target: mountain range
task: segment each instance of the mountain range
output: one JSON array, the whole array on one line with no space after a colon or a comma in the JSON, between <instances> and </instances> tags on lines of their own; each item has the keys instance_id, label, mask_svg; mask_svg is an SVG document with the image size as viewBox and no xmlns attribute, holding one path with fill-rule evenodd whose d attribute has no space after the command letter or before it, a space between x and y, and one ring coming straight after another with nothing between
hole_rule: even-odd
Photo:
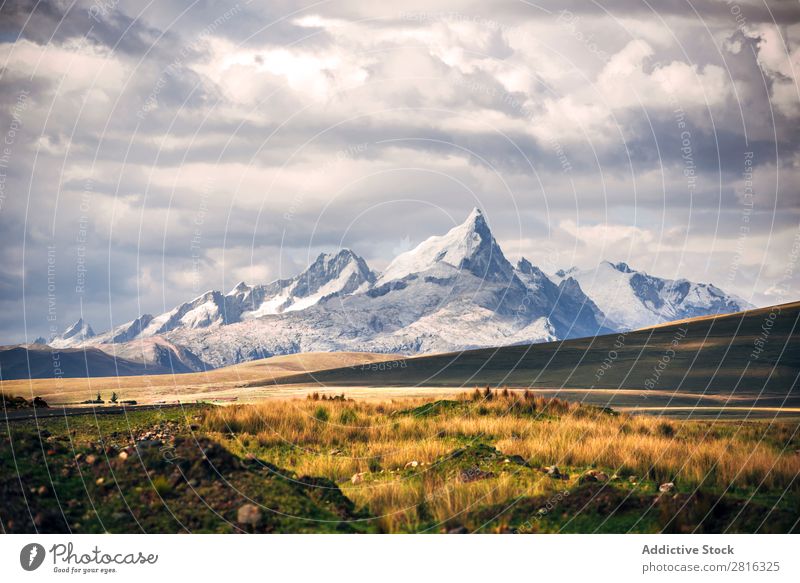
<instances>
[{"instance_id":1,"label":"mountain range","mask_svg":"<svg viewBox=\"0 0 800 583\"><path fill-rule=\"evenodd\" d=\"M371 270L363 258L348 249L320 256L298 276L261 285L238 284L227 293L211 290L158 316L146 314L98 335L82 318L48 343L52 348L95 348L123 359L161 369L202 370L275 355L314 351L355 351L412 354L452 351L481 347L546 342L628 330L683 318L741 311L752 305L710 284L659 278L630 268L627 264L603 262L596 270L569 269L549 275L524 258L512 266L496 241L482 212L476 207L463 223L441 236L434 236L395 258L381 274Z\"/></svg>"}]
</instances>

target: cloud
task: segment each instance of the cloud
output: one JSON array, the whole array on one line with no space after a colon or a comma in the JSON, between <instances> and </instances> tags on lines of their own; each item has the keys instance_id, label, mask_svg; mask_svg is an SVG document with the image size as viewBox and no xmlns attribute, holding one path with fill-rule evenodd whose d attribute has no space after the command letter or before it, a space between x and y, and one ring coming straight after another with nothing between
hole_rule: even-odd
<instances>
[{"instance_id":1,"label":"cloud","mask_svg":"<svg viewBox=\"0 0 800 583\"><path fill-rule=\"evenodd\" d=\"M59 326L84 313L96 329L168 307L208 288L228 289L240 279L260 281L296 273L318 252L349 245L380 269L398 249L448 229L476 205L484 210L508 256L526 256L550 269L618 259L663 275L696 276L762 302L779 283L800 219L797 196L800 162L797 131L798 3L740 3L737 15L728 3L708 0L693 3L697 15L677 0L653 5L617 0L598 5L582 2L495 2L490 9L470 1L410 2L397 7L354 0L332 3L290 1L186 3L167 1L146 5L125 0L97 12L95 2L12 2L0 7L0 139L15 132L3 172L0 241L5 268L0 294L5 340L20 339L27 331L30 337L45 333L47 246L58 249ZM752 160L753 206L744 251L740 251L744 209L742 194L748 156ZM87 289L81 296L72 290L79 253L86 253ZM14 109L23 91L29 98L24 112ZM76 237L86 228L88 235L83 251Z\"/></svg>"}]
</instances>

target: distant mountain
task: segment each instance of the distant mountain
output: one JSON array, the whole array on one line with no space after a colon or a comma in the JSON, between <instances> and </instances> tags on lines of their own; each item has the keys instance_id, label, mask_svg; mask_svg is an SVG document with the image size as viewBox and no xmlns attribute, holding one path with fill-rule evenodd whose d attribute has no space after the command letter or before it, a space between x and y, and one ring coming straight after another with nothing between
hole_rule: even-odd
<instances>
[{"instance_id":1,"label":"distant mountain","mask_svg":"<svg viewBox=\"0 0 800 583\"><path fill-rule=\"evenodd\" d=\"M174 372L188 372L191 370L176 360L175 367L147 364L113 356L106 351L95 347L54 349L41 344L30 344L0 347L0 379L6 381L14 379L97 377L134 376L149 374L168 374Z\"/></svg>"},{"instance_id":2,"label":"distant mountain","mask_svg":"<svg viewBox=\"0 0 800 583\"><path fill-rule=\"evenodd\" d=\"M321 254L298 276L261 285L237 284L229 293L211 290L156 317L147 314L97 336L82 319L54 341L60 346L91 346L135 362L179 369L201 370L274 355L313 351L361 351L410 354L452 351L489 346L534 343L597 335L683 317L739 311L749 305L709 284L665 280L634 271L623 264L602 264L596 272L573 269L551 277L525 259L512 266L495 239L482 212L475 208L463 223L440 236L433 236L394 259L382 274L374 273L363 259L347 248L333 254Z\"/></svg>"},{"instance_id":3,"label":"distant mountain","mask_svg":"<svg viewBox=\"0 0 800 583\"><path fill-rule=\"evenodd\" d=\"M720 414L719 410L703 411L713 407L741 409L740 415L750 418L749 407L773 407L767 414L772 419L780 411L792 415L800 403L797 381L800 370L800 336L795 332L800 313L800 301L787 304L716 317L704 317L628 333L623 344L617 334L524 346L511 346L423 356L402 361L404 365L385 370L367 367L343 367L249 382L250 387L272 384L317 384L328 388L376 386L395 387L431 386L448 387L502 386L547 389L555 395L603 406L648 408L661 406L684 407L694 415L714 418ZM765 321L771 322L769 337L754 345L754 339L762 337ZM669 366L663 367L664 355L670 353ZM580 389L590 389L584 393L573 392Z\"/></svg>"},{"instance_id":4,"label":"distant mountain","mask_svg":"<svg viewBox=\"0 0 800 583\"><path fill-rule=\"evenodd\" d=\"M754 308L751 304L710 284L692 282L685 279L672 280L653 276L641 271L634 270L622 262L614 264L604 261L596 269L588 270L571 269L557 272L556 279L573 278L606 316L611 327L623 330L635 329L674 320L708 315L729 313Z\"/></svg>"},{"instance_id":5,"label":"distant mountain","mask_svg":"<svg viewBox=\"0 0 800 583\"><path fill-rule=\"evenodd\" d=\"M413 249L398 256L387 268L378 280L379 284L402 279L410 275L423 272L432 268L439 264L447 264L486 280L494 282L507 282L512 279L513 268L507 260L492 234L481 211L477 208L472 211L463 224L455 227L443 236L432 236Z\"/></svg>"},{"instance_id":6,"label":"distant mountain","mask_svg":"<svg viewBox=\"0 0 800 583\"><path fill-rule=\"evenodd\" d=\"M53 347L66 347L80 344L96 336L94 331L88 323L84 322L83 318L81 318L70 326L60 335L51 338L48 344Z\"/></svg>"}]
</instances>

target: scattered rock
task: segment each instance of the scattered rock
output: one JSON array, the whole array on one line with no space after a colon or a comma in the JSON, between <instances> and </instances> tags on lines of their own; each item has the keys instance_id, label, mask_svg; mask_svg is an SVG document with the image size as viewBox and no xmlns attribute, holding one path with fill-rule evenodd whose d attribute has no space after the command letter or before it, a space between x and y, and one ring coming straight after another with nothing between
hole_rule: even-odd
<instances>
[{"instance_id":1,"label":"scattered rock","mask_svg":"<svg viewBox=\"0 0 800 583\"><path fill-rule=\"evenodd\" d=\"M96 479L95 483L99 486L104 484L105 480L103 477L100 477Z\"/></svg>"},{"instance_id":2,"label":"scattered rock","mask_svg":"<svg viewBox=\"0 0 800 583\"><path fill-rule=\"evenodd\" d=\"M404 468L406 469L411 468L416 468L419 464L419 462L415 460L413 461L411 461L405 464Z\"/></svg>"},{"instance_id":3,"label":"scattered rock","mask_svg":"<svg viewBox=\"0 0 800 583\"><path fill-rule=\"evenodd\" d=\"M88 454L85 459L86 463L90 465L94 465L97 461L97 457L93 454Z\"/></svg>"},{"instance_id":4,"label":"scattered rock","mask_svg":"<svg viewBox=\"0 0 800 583\"><path fill-rule=\"evenodd\" d=\"M664 483L659 486L659 492L664 493L672 492L674 490L675 486L674 482L666 482L668 483Z\"/></svg>"},{"instance_id":5,"label":"scattered rock","mask_svg":"<svg viewBox=\"0 0 800 583\"><path fill-rule=\"evenodd\" d=\"M353 475L350 480L352 484L359 484L363 482L366 472L360 472Z\"/></svg>"},{"instance_id":6,"label":"scattered rock","mask_svg":"<svg viewBox=\"0 0 800 583\"><path fill-rule=\"evenodd\" d=\"M47 494L48 490L46 486L42 485L37 490L37 494L40 496L44 496Z\"/></svg>"},{"instance_id":7,"label":"scattered rock","mask_svg":"<svg viewBox=\"0 0 800 583\"><path fill-rule=\"evenodd\" d=\"M243 505L238 509L237 516L237 522L243 525L252 527L253 528L257 527L262 518L261 510L254 504L247 503Z\"/></svg>"},{"instance_id":8,"label":"scattered rock","mask_svg":"<svg viewBox=\"0 0 800 583\"><path fill-rule=\"evenodd\" d=\"M561 473L558 467L554 465L545 468L545 471L548 476L555 478L559 478L561 477Z\"/></svg>"},{"instance_id":9,"label":"scattered rock","mask_svg":"<svg viewBox=\"0 0 800 583\"><path fill-rule=\"evenodd\" d=\"M129 455L127 452L128 451L123 450L118 454L118 458L123 461L128 459Z\"/></svg>"},{"instance_id":10,"label":"scattered rock","mask_svg":"<svg viewBox=\"0 0 800 583\"><path fill-rule=\"evenodd\" d=\"M609 479L607 474L601 471L595 469L591 469L584 473L579 479L579 483L584 484L582 483L602 482L600 483L607 482Z\"/></svg>"},{"instance_id":11,"label":"scattered rock","mask_svg":"<svg viewBox=\"0 0 800 583\"><path fill-rule=\"evenodd\" d=\"M632 484L636 484L637 480L637 477L632 475L628 477L628 482Z\"/></svg>"}]
</instances>

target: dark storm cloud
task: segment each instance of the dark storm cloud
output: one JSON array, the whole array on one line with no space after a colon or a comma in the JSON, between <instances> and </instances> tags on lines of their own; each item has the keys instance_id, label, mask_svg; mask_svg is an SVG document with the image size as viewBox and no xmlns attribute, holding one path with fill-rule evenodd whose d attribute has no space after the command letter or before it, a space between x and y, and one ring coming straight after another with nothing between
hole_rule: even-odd
<instances>
[{"instance_id":1,"label":"dark storm cloud","mask_svg":"<svg viewBox=\"0 0 800 583\"><path fill-rule=\"evenodd\" d=\"M110 48L133 57L140 57L145 53L154 49L154 42L166 54L175 52L181 45L179 38L169 31L162 31L143 24L141 20L132 18L116 10L114 2L84 2L71 4L30 0L19 0L4 3L0 10L0 35L6 39L25 39L39 44L60 43L69 40L84 38L93 43Z\"/></svg>"},{"instance_id":2,"label":"dark storm cloud","mask_svg":"<svg viewBox=\"0 0 800 583\"><path fill-rule=\"evenodd\" d=\"M514 18L518 17L535 18L545 14L567 10L573 13L597 16L613 15L619 18L629 17L646 19L671 16L684 18L690 21L700 18L711 24L732 19L739 13L747 21L755 23L795 24L800 20L800 6L792 0L759 1L754 4L713 0L692 0L690 4L685 0L664 0L648 3L635 0L604 0L600 2L588 2L580 0L546 0L529 3L524 1L505 0L492 4L493 16L500 18ZM480 3L470 4L476 12L480 12Z\"/></svg>"}]
</instances>

